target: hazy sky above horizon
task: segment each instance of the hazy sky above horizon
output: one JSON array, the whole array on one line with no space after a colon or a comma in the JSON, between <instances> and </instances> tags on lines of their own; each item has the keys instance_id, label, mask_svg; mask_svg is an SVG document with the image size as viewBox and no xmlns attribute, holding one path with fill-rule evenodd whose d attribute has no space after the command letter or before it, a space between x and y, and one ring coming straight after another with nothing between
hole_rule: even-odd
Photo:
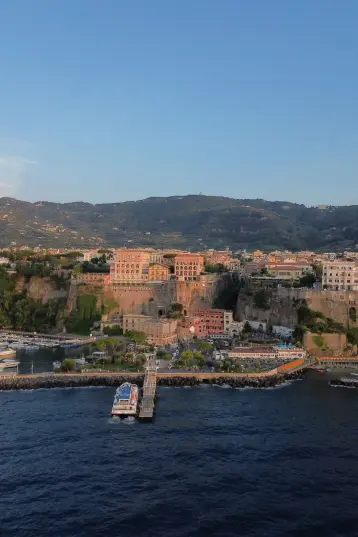
<instances>
[{"instance_id":1,"label":"hazy sky above horizon","mask_svg":"<svg viewBox=\"0 0 358 537\"><path fill-rule=\"evenodd\" d=\"M358 204L358 0L352 0L150 0L1 0L0 8L0 195L30 200L109 202L141 199L145 197L204 193L242 198L280 199L309 204Z\"/></svg>"}]
</instances>

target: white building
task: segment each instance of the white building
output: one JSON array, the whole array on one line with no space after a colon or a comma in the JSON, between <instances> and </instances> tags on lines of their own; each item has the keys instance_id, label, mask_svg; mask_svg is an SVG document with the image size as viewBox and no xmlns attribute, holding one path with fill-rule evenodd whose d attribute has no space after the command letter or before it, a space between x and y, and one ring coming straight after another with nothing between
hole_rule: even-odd
<instances>
[{"instance_id":1,"label":"white building","mask_svg":"<svg viewBox=\"0 0 358 537\"><path fill-rule=\"evenodd\" d=\"M244 322L233 321L230 325L226 330L229 336L232 337L238 336L242 331L244 326Z\"/></svg>"},{"instance_id":2,"label":"white building","mask_svg":"<svg viewBox=\"0 0 358 537\"><path fill-rule=\"evenodd\" d=\"M232 311L226 310L224 313L224 331L227 332L228 332L230 327L234 321L233 320L233 315Z\"/></svg>"},{"instance_id":3,"label":"white building","mask_svg":"<svg viewBox=\"0 0 358 537\"><path fill-rule=\"evenodd\" d=\"M285 337L287 338L292 336L293 330L293 329L284 326L278 325L273 325L272 327L272 331L274 335L276 335L280 337Z\"/></svg>"},{"instance_id":4,"label":"white building","mask_svg":"<svg viewBox=\"0 0 358 537\"><path fill-rule=\"evenodd\" d=\"M284 360L305 359L306 353L303 349L294 347L267 346L263 345L262 346L240 347L235 348L228 351L228 357L234 359L247 359Z\"/></svg>"},{"instance_id":5,"label":"white building","mask_svg":"<svg viewBox=\"0 0 358 537\"><path fill-rule=\"evenodd\" d=\"M350 262L345 260L339 261L330 261L323 263L322 282L323 288L340 291L343 290L358 290L358 267L354 262Z\"/></svg>"}]
</instances>

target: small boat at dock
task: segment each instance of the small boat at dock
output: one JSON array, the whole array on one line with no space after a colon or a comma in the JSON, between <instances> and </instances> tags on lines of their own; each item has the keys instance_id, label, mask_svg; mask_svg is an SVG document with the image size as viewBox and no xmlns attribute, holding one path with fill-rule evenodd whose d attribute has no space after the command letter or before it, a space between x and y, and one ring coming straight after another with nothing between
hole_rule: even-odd
<instances>
[{"instance_id":1,"label":"small boat at dock","mask_svg":"<svg viewBox=\"0 0 358 537\"><path fill-rule=\"evenodd\" d=\"M18 370L19 362L15 360L7 359L0 359L0 376L9 376L18 374Z\"/></svg>"},{"instance_id":2,"label":"small boat at dock","mask_svg":"<svg viewBox=\"0 0 358 537\"><path fill-rule=\"evenodd\" d=\"M116 389L114 400L111 413L112 417L115 416L122 417L135 416L137 412L139 396L139 391L137 385L126 382Z\"/></svg>"},{"instance_id":3,"label":"small boat at dock","mask_svg":"<svg viewBox=\"0 0 358 537\"><path fill-rule=\"evenodd\" d=\"M16 350L9 347L0 347L0 359L15 355L16 354Z\"/></svg>"}]
</instances>

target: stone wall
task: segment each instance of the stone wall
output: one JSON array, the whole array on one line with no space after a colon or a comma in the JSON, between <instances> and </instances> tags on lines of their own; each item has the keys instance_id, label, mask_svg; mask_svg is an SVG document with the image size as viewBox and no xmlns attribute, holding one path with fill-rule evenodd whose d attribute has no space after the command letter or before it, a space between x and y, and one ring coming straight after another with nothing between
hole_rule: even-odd
<instances>
[{"instance_id":1,"label":"stone wall","mask_svg":"<svg viewBox=\"0 0 358 537\"><path fill-rule=\"evenodd\" d=\"M255 290L249 290L249 296L246 290L242 290L239 294L236 311L236 319L250 319L294 328L297 323L297 315L296 310L298 301L305 300L309 308L313 310L322 312L325 316L331 318L345 326L358 326L358 292L344 292L334 291L279 288L266 291L269 293L269 309L265 310L255 308L253 297ZM356 321L352 320L355 313Z\"/></svg>"},{"instance_id":2,"label":"stone wall","mask_svg":"<svg viewBox=\"0 0 358 537\"><path fill-rule=\"evenodd\" d=\"M358 326L357 317L358 319L358 292L348 291L344 292L334 291L305 291L305 297L307 304L311 309L322 312L327 317L329 317L345 325L354 326ZM351 309L351 317L355 311L356 319L355 323L350 316L350 311Z\"/></svg>"},{"instance_id":3,"label":"stone wall","mask_svg":"<svg viewBox=\"0 0 358 537\"><path fill-rule=\"evenodd\" d=\"M299 294L296 289L291 289L281 288L279 289L267 290L269 297L269 307L267 310L256 308L254 304L254 296L255 290L242 289L239 294L237 304L235 316L236 320L242 320L246 319L251 320L258 321L262 323L268 323L272 325L282 325L293 329L297 323L296 300L302 298Z\"/></svg>"},{"instance_id":4,"label":"stone wall","mask_svg":"<svg viewBox=\"0 0 358 537\"><path fill-rule=\"evenodd\" d=\"M303 345L304 349L311 353L319 355L322 354L342 354L345 349L347 341L345 334L335 333L326 333L318 334L307 332L304 335Z\"/></svg>"}]
</instances>

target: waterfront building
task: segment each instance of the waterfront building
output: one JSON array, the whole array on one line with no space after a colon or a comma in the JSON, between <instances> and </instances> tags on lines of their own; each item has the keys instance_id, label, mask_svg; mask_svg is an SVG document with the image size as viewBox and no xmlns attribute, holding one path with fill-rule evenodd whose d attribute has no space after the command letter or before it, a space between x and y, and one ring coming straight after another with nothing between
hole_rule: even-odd
<instances>
[{"instance_id":1,"label":"waterfront building","mask_svg":"<svg viewBox=\"0 0 358 537\"><path fill-rule=\"evenodd\" d=\"M178 321L177 332L179 339L190 338L190 339L195 336L199 339L205 338L208 334L206 326L206 319L203 317L193 315L189 315Z\"/></svg>"},{"instance_id":2,"label":"waterfront building","mask_svg":"<svg viewBox=\"0 0 358 537\"><path fill-rule=\"evenodd\" d=\"M322 281L322 286L327 289L332 290L358 290L358 267L355 262L341 261L334 261L323 262Z\"/></svg>"},{"instance_id":3,"label":"waterfront building","mask_svg":"<svg viewBox=\"0 0 358 537\"><path fill-rule=\"evenodd\" d=\"M261 346L239 347L228 350L228 357L233 359L260 360L286 360L303 359L306 357L306 353L303 349L294 347L287 347L283 345L271 346L259 345Z\"/></svg>"},{"instance_id":4,"label":"waterfront building","mask_svg":"<svg viewBox=\"0 0 358 537\"><path fill-rule=\"evenodd\" d=\"M202 310L197 310L193 312L194 316L203 318L205 322L207 334L228 333L231 325L233 321L233 312L222 309L204 309Z\"/></svg>"},{"instance_id":5,"label":"waterfront building","mask_svg":"<svg viewBox=\"0 0 358 537\"><path fill-rule=\"evenodd\" d=\"M110 263L110 283L140 283L148 281L148 273L150 261L150 252L138 249L119 249L114 252L114 259Z\"/></svg>"},{"instance_id":6,"label":"waterfront building","mask_svg":"<svg viewBox=\"0 0 358 537\"><path fill-rule=\"evenodd\" d=\"M180 281L189 281L199 279L200 275L204 268L204 257L198 254L184 253L176 255L174 262L174 270L176 278Z\"/></svg>"},{"instance_id":7,"label":"waterfront building","mask_svg":"<svg viewBox=\"0 0 358 537\"><path fill-rule=\"evenodd\" d=\"M166 345L175 342L177 339L177 319L170 319L156 318L139 314L124 314L120 322L124 332L133 331L143 332L147 337L148 344Z\"/></svg>"},{"instance_id":8,"label":"waterfront building","mask_svg":"<svg viewBox=\"0 0 358 537\"><path fill-rule=\"evenodd\" d=\"M147 338L149 344L160 345L167 345L173 343L177 340L177 319L158 319L152 318L143 323L142 327L142 331L146 334Z\"/></svg>"}]
</instances>

